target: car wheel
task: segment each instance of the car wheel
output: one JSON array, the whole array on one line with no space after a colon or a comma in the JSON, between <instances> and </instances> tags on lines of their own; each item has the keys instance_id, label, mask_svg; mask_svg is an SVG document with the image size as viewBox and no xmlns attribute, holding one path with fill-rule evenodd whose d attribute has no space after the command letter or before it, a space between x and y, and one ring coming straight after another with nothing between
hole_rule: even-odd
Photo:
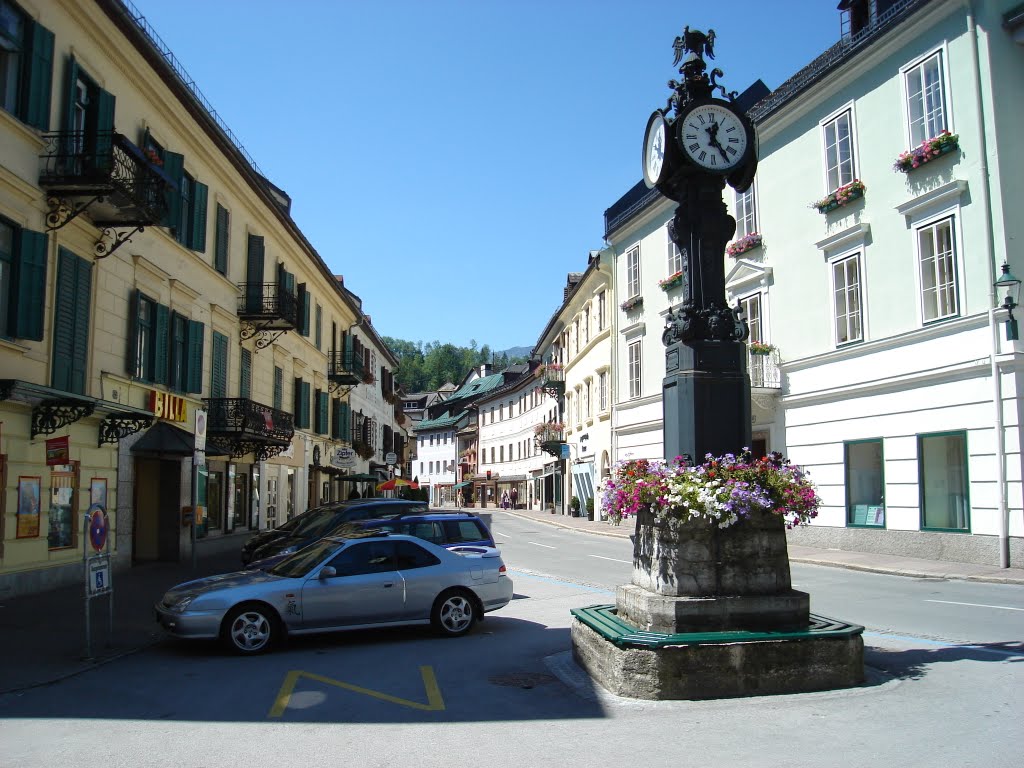
<instances>
[{"instance_id":1,"label":"car wheel","mask_svg":"<svg viewBox=\"0 0 1024 768\"><path fill-rule=\"evenodd\" d=\"M250 604L237 606L228 613L222 626L222 639L233 652L245 655L253 655L261 653L269 649L278 637L278 619L275 613L265 605Z\"/></svg>"},{"instance_id":2,"label":"car wheel","mask_svg":"<svg viewBox=\"0 0 1024 768\"><path fill-rule=\"evenodd\" d=\"M451 590L440 595L435 602L432 610L431 621L436 630L444 636L449 637L461 636L469 631L476 617L474 602L470 594L463 590Z\"/></svg>"}]
</instances>

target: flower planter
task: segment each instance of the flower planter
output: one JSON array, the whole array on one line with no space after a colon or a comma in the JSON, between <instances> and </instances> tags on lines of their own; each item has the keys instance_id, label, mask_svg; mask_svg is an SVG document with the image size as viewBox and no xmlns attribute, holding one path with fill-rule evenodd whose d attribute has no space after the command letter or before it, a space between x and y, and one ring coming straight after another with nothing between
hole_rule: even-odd
<instances>
[{"instance_id":1,"label":"flower planter","mask_svg":"<svg viewBox=\"0 0 1024 768\"><path fill-rule=\"evenodd\" d=\"M730 244L726 249L726 253L731 257L736 258L742 254L760 247L763 245L763 240L761 235L757 233L753 233L742 238Z\"/></svg>"},{"instance_id":2,"label":"flower planter","mask_svg":"<svg viewBox=\"0 0 1024 768\"><path fill-rule=\"evenodd\" d=\"M643 304L643 296L637 296L626 300L620 304L620 308L624 311L629 311Z\"/></svg>"},{"instance_id":3,"label":"flower planter","mask_svg":"<svg viewBox=\"0 0 1024 768\"><path fill-rule=\"evenodd\" d=\"M959 149L958 136L951 134L947 131L934 138L925 141L919 146L908 152L901 153L893 167L895 171L901 172L906 174L942 156Z\"/></svg>"},{"instance_id":4,"label":"flower planter","mask_svg":"<svg viewBox=\"0 0 1024 768\"><path fill-rule=\"evenodd\" d=\"M663 280L659 281L659 285L663 291L668 291L681 285L683 276L681 271Z\"/></svg>"},{"instance_id":5,"label":"flower planter","mask_svg":"<svg viewBox=\"0 0 1024 768\"><path fill-rule=\"evenodd\" d=\"M824 205L817 206L819 212L824 214L844 206L853 201L864 197L864 190L852 190L842 199L833 199Z\"/></svg>"}]
</instances>

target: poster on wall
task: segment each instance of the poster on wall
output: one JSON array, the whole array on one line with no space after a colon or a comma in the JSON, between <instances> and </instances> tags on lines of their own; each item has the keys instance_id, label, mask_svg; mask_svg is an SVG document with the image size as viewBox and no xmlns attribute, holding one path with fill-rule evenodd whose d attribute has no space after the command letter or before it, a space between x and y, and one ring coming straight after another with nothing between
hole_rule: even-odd
<instances>
[{"instance_id":1,"label":"poster on wall","mask_svg":"<svg viewBox=\"0 0 1024 768\"><path fill-rule=\"evenodd\" d=\"M90 485L90 505L99 505L105 511L107 508L107 478L92 478Z\"/></svg>"},{"instance_id":2,"label":"poster on wall","mask_svg":"<svg viewBox=\"0 0 1024 768\"><path fill-rule=\"evenodd\" d=\"M20 476L18 483L17 530L16 534L17 538L33 538L39 536L40 514L40 493L41 477Z\"/></svg>"},{"instance_id":3,"label":"poster on wall","mask_svg":"<svg viewBox=\"0 0 1024 768\"><path fill-rule=\"evenodd\" d=\"M46 450L46 462L47 466L55 466L68 464L69 458L69 436L63 436L45 440Z\"/></svg>"}]
</instances>

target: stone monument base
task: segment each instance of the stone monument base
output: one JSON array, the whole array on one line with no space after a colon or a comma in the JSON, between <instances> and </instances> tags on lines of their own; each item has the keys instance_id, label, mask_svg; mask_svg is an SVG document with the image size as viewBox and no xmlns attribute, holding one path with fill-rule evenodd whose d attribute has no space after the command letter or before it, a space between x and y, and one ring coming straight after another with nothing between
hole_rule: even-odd
<instances>
[{"instance_id":1,"label":"stone monument base","mask_svg":"<svg viewBox=\"0 0 1024 768\"><path fill-rule=\"evenodd\" d=\"M808 627L799 631L731 632L707 632L669 635L636 629L616 615L614 606L607 605L575 610L571 633L574 659L602 686L615 695L648 700L693 700L796 693L853 687L864 681L862 627L811 615Z\"/></svg>"}]
</instances>

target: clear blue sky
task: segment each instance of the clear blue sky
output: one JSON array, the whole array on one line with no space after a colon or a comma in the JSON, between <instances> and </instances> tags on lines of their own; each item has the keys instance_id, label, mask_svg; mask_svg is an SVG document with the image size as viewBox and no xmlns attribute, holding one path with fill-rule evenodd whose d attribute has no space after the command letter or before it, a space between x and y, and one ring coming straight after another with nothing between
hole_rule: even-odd
<instances>
[{"instance_id":1,"label":"clear blue sky","mask_svg":"<svg viewBox=\"0 0 1024 768\"><path fill-rule=\"evenodd\" d=\"M567 272L584 270L588 252L603 246L603 212L641 178L641 146L647 117L670 96L666 83L674 76L672 42L684 27L717 31L716 60L727 89L741 91L758 78L774 89L839 38L837 0L734 0L728 3L669 0L446 0L389 2L385 0L133 0L267 176L293 198L292 216L335 273L342 274L381 334L415 341L489 344L495 350L532 345L560 302Z\"/></svg>"}]
</instances>

